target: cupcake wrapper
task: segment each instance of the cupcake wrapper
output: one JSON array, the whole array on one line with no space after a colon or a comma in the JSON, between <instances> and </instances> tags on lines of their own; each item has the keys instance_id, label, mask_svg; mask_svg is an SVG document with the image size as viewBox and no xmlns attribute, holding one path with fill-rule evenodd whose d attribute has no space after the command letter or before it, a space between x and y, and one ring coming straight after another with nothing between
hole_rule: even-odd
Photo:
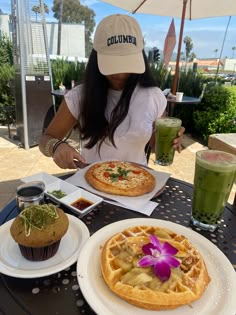
<instances>
[{"instance_id":1,"label":"cupcake wrapper","mask_svg":"<svg viewBox=\"0 0 236 315\"><path fill-rule=\"evenodd\" d=\"M61 240L58 241L48 246L40 247L38 248L28 247L20 245L19 246L21 253L27 260L36 261L41 261L46 260L52 257L57 253L60 243Z\"/></svg>"}]
</instances>

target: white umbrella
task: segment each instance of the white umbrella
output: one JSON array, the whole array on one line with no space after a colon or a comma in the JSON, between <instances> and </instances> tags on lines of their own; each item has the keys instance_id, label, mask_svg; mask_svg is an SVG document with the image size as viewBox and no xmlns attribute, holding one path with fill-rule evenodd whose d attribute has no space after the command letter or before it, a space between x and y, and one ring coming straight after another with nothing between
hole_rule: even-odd
<instances>
[{"instance_id":1,"label":"white umbrella","mask_svg":"<svg viewBox=\"0 0 236 315\"><path fill-rule=\"evenodd\" d=\"M178 73L181 50L182 39L184 26L184 20L187 19L189 20L196 19L214 17L229 16L236 15L236 0L164 0L166 1L158 0L100 0L113 5L128 11L134 14L135 13L153 14L163 16L169 16L179 18L181 18L181 22L177 54L175 75L173 84L172 91L175 95L177 88Z\"/></svg>"}]
</instances>

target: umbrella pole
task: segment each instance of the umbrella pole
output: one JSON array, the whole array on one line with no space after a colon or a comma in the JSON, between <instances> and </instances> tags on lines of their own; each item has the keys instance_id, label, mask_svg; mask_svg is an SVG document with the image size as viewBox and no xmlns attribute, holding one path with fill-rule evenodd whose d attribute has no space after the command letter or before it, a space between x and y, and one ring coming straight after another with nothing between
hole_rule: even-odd
<instances>
[{"instance_id":1,"label":"umbrella pole","mask_svg":"<svg viewBox=\"0 0 236 315\"><path fill-rule=\"evenodd\" d=\"M182 39L183 35L184 25L186 11L187 1L189 0L183 0L183 5L181 21L180 31L179 38L178 47L176 63L174 79L173 83L172 92L175 96L177 90L177 86L179 71L179 66L181 51Z\"/></svg>"}]
</instances>

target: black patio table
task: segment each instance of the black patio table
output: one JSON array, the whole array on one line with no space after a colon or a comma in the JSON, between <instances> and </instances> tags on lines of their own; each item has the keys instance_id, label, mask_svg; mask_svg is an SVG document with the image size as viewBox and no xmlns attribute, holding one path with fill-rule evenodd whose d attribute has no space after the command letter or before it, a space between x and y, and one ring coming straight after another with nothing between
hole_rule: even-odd
<instances>
[{"instance_id":1,"label":"black patio table","mask_svg":"<svg viewBox=\"0 0 236 315\"><path fill-rule=\"evenodd\" d=\"M176 104L183 104L190 105L197 104L201 102L201 98L186 96L184 95L181 101L179 102L178 102L173 98L167 98L167 108L168 116L173 116L174 112L175 103Z\"/></svg>"},{"instance_id":2,"label":"black patio table","mask_svg":"<svg viewBox=\"0 0 236 315\"><path fill-rule=\"evenodd\" d=\"M43 315L60 315L87 314L91 315L95 314L86 301L81 292L77 281L76 268L76 263L72 266L58 273L46 277L31 279L20 279L0 274L0 315ZM202 231L198 228L192 227L190 221L192 190L192 185L188 183L171 178L167 181L164 191L158 197L154 198L159 204L150 217L174 222L187 227L191 228L204 236L216 245L226 255L236 270L236 209L227 203L222 220L215 232ZM145 215L135 212L103 202L91 212L81 219L87 226L91 235L105 225L121 220L133 218L143 218ZM0 226L17 215L18 210L14 199L0 213ZM72 214L68 209L64 208L65 211Z\"/></svg>"}]
</instances>

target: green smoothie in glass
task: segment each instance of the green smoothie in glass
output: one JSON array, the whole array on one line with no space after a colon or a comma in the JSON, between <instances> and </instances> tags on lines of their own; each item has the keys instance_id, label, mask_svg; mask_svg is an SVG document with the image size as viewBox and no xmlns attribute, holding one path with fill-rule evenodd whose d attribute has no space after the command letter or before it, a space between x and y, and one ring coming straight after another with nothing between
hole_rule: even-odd
<instances>
[{"instance_id":1,"label":"green smoothie in glass","mask_svg":"<svg viewBox=\"0 0 236 315\"><path fill-rule=\"evenodd\" d=\"M177 136L181 126L182 122L180 119L172 117L161 117L156 120L156 126L155 145L155 149L156 159L155 163L158 164L165 166L172 164L173 162L175 151L173 147L173 141Z\"/></svg>"},{"instance_id":2,"label":"green smoothie in glass","mask_svg":"<svg viewBox=\"0 0 236 315\"><path fill-rule=\"evenodd\" d=\"M221 218L232 187L236 177L236 156L222 151L214 150L204 150L197 152L196 157L193 195L192 210L192 217L191 219L193 224L207 230L214 231L217 226L217 224Z\"/></svg>"}]
</instances>

